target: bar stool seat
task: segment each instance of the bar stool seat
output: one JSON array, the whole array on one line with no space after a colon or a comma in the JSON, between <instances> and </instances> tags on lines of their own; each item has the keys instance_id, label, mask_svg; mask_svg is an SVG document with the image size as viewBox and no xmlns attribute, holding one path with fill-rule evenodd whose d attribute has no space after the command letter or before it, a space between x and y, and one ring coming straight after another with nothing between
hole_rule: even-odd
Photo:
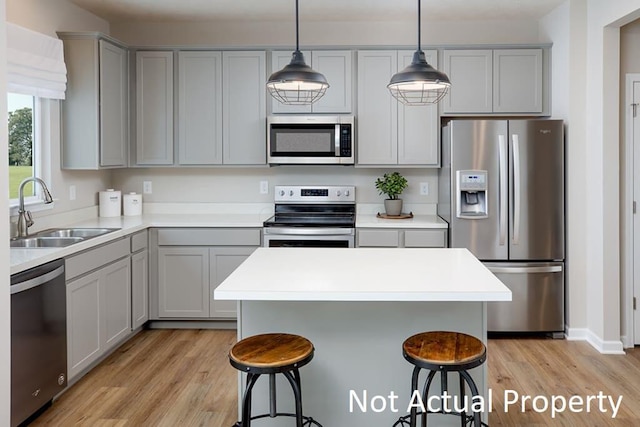
<instances>
[{"instance_id":1,"label":"bar stool seat","mask_svg":"<svg viewBox=\"0 0 640 427\"><path fill-rule=\"evenodd\" d=\"M405 340L402 346L403 357L414 366L411 393L418 389L418 380L421 369L425 369L429 371L422 393L422 401L426 405L431 383L436 373L441 372L441 385L442 395L448 391L447 372L455 372L459 373L460 387L460 402L464 402L465 382L474 397L479 395L477 387L474 381L467 371L483 364L486 359L486 347L481 340L463 333L444 331L430 331L416 334ZM407 424L411 427L416 427L418 414L422 416L422 427L427 425L427 411L418 413L417 408L413 406L410 414L399 419L393 426L403 426ZM465 426L473 420L473 427L479 427L486 424L481 422L479 413L475 412L472 416L467 416L465 412L458 413L446 412L449 414L461 416L461 425Z\"/></svg>"},{"instance_id":2,"label":"bar stool seat","mask_svg":"<svg viewBox=\"0 0 640 427\"><path fill-rule=\"evenodd\" d=\"M236 427L250 427L251 421L262 418L269 417L287 416L296 418L296 427L313 426L323 427L312 418L303 416L300 375L298 369L311 361L314 354L313 344L307 339L298 335L282 333L269 333L248 337L235 344L229 352L230 365L247 374L246 388L243 396L242 409L242 419L233 426ZM251 403L252 389L259 377L264 374L269 375L269 397L270 409L269 413L255 416L251 416ZM295 414L277 412L276 406L275 377L279 373L283 374L290 384L293 391L296 410Z\"/></svg>"}]
</instances>

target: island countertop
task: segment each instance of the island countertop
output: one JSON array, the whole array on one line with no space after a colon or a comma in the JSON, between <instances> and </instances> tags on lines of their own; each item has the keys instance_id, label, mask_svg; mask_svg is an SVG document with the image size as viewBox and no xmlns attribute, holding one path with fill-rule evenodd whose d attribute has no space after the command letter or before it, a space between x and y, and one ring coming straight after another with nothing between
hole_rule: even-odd
<instances>
[{"instance_id":1,"label":"island countertop","mask_svg":"<svg viewBox=\"0 0 640 427\"><path fill-rule=\"evenodd\" d=\"M325 248L259 248L214 291L214 298L219 300L270 301L511 301L511 291L466 249L408 248L355 248L351 249Z\"/></svg>"}]
</instances>

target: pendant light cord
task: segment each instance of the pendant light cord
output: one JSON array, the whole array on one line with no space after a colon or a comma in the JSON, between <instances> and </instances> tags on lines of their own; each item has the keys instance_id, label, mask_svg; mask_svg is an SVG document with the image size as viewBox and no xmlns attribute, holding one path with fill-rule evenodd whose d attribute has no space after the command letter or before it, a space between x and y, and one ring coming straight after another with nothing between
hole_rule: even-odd
<instances>
[{"instance_id":1,"label":"pendant light cord","mask_svg":"<svg viewBox=\"0 0 640 427\"><path fill-rule=\"evenodd\" d=\"M298 4L298 0L296 0L296 51L299 51L299 23Z\"/></svg>"},{"instance_id":2,"label":"pendant light cord","mask_svg":"<svg viewBox=\"0 0 640 427\"><path fill-rule=\"evenodd\" d=\"M418 51L421 51L421 36L420 38L421 32L421 0L418 0Z\"/></svg>"}]
</instances>

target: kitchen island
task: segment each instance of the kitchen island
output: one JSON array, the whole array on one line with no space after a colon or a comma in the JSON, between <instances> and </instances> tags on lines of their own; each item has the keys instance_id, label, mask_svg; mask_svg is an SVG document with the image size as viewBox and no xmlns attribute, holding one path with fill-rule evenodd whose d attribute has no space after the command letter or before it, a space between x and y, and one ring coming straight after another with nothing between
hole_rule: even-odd
<instances>
[{"instance_id":1,"label":"kitchen island","mask_svg":"<svg viewBox=\"0 0 640 427\"><path fill-rule=\"evenodd\" d=\"M511 292L466 249L390 249L368 248L346 249L312 248L259 248L215 290L215 299L238 300L238 339L265 332L284 332L302 335L311 340L316 348L314 360L301 369L304 411L326 427L359 427L390 426L406 411L410 396L411 365L402 358L401 345L406 338L416 333L431 330L447 330L463 332L486 341L486 301L511 301ZM267 412L267 380L255 385L253 402L254 414ZM279 411L292 412L292 396L288 385L282 380L278 384ZM471 371L479 389L487 393L486 364ZM294 426L293 419L261 420L260 426ZM435 425L459 425L459 419L452 417L442 417ZM434 381L433 390L439 390L439 384ZM450 380L450 387L458 383Z\"/></svg>"}]
</instances>

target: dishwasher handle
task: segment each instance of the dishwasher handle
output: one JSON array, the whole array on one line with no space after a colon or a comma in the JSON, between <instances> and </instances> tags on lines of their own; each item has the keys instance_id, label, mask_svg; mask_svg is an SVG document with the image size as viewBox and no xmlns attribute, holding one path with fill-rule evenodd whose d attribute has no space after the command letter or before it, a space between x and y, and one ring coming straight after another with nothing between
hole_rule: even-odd
<instances>
[{"instance_id":1,"label":"dishwasher handle","mask_svg":"<svg viewBox=\"0 0 640 427\"><path fill-rule=\"evenodd\" d=\"M31 289L41 285L50 281L64 274L65 270L64 265L62 265L57 268L42 275L40 275L31 279L19 282L10 286L10 293L11 295Z\"/></svg>"}]
</instances>

